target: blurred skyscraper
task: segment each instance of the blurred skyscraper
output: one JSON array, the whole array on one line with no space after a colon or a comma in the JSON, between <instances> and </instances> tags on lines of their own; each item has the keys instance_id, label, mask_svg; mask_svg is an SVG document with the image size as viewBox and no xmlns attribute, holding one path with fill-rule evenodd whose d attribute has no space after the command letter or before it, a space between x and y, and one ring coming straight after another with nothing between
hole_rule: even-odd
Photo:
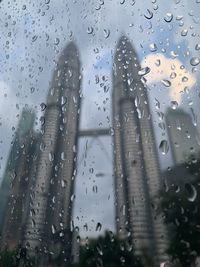
<instances>
[{"instance_id":1,"label":"blurred skyscraper","mask_svg":"<svg viewBox=\"0 0 200 267\"><path fill-rule=\"evenodd\" d=\"M8 159L8 161L0 191L1 232L2 236L1 243L1 248L6 247L12 250L22 241L24 228L29 211L30 191L33 184L34 163L36 155L37 137L33 130L35 115L30 109L23 109L17 129L15 135L11 150Z\"/></svg>"},{"instance_id":2,"label":"blurred skyscraper","mask_svg":"<svg viewBox=\"0 0 200 267\"><path fill-rule=\"evenodd\" d=\"M146 253L151 257L155 254L155 259L156 265L167 258L166 252L167 246L167 241L166 230L162 220L156 213L154 209L158 203L155 198L161 187L161 181L158 158L155 146L155 142L150 111L148 102L147 89L141 81L141 75L145 74L145 70L141 70L138 61L136 53L128 39L123 36L118 43L114 59L113 84L113 117L114 139L114 162L116 190L117 222L117 229L119 237L123 239L129 239L134 247L135 253L139 255Z\"/></svg>"},{"instance_id":3,"label":"blurred skyscraper","mask_svg":"<svg viewBox=\"0 0 200 267\"><path fill-rule=\"evenodd\" d=\"M71 236L70 225L73 200L73 184L76 171L76 150L78 131L80 104L80 64L78 51L74 43L70 42L66 47L59 58L56 69L53 74L53 78L46 105L44 118L42 120L43 124L42 131L42 138L36 171L36 182L34 190L34 197L28 222L25 237L25 245L30 247L33 254L37 251L43 252L47 251L56 256L60 253L62 248L64 258L69 251Z\"/></svg>"},{"instance_id":4,"label":"blurred skyscraper","mask_svg":"<svg viewBox=\"0 0 200 267\"><path fill-rule=\"evenodd\" d=\"M198 132L196 127L190 115L184 111L180 109L168 109L167 113L166 114L166 120L169 139L171 147L172 153L173 164L175 165L179 165L187 161L193 157L197 157L199 156L200 148L200 141Z\"/></svg>"}]
</instances>

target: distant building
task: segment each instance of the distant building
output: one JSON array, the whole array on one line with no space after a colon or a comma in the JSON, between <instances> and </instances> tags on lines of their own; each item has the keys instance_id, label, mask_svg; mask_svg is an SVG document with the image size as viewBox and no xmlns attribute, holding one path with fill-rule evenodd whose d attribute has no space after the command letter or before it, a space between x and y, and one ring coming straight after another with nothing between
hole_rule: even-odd
<instances>
[{"instance_id":1,"label":"distant building","mask_svg":"<svg viewBox=\"0 0 200 267\"><path fill-rule=\"evenodd\" d=\"M33 127L35 118L35 114L31 110L23 109L21 117L17 128L12 146L9 157L0 191L0 195L1 201L0 200L1 224L1 248L6 247L12 250L17 247L20 242L22 242L23 236L23 232L26 221L29 211L30 191L33 184L33 178L35 155L37 140L36 142L37 136L33 131Z\"/></svg>"},{"instance_id":2,"label":"distant building","mask_svg":"<svg viewBox=\"0 0 200 267\"><path fill-rule=\"evenodd\" d=\"M134 247L135 253L142 256L146 252L151 258L153 254L156 267L161 262L168 258L166 251L168 242L166 230L162 220L156 213L152 207L156 206L156 202L155 198L161 187L161 180L153 130L151 116L148 102L147 89L141 81L141 76L139 75L141 71L135 50L128 39L124 36L119 40L114 58L113 85L113 117L114 139L114 159L115 181L116 192L117 228L118 236L123 239L129 239Z\"/></svg>"},{"instance_id":3,"label":"distant building","mask_svg":"<svg viewBox=\"0 0 200 267\"><path fill-rule=\"evenodd\" d=\"M168 110L166 114L166 120L169 139L171 147L172 153L173 164L176 165L181 164L185 162L192 157L196 157L198 156L200 152L199 135L197 129L194 125L192 121L192 119L190 115L181 109L175 109L177 110L169 109Z\"/></svg>"},{"instance_id":4,"label":"distant building","mask_svg":"<svg viewBox=\"0 0 200 267\"><path fill-rule=\"evenodd\" d=\"M80 107L80 64L78 51L74 43L69 43L61 54L54 72L52 82L47 101L44 118L44 122L40 147L41 147L36 168L36 181L34 191L34 197L26 229L25 238L25 245L29 247L33 254L37 251L42 252L48 252L54 257L58 256L61 251L64 251L62 256L66 258L69 253L71 245L71 236L70 225L73 201L73 185L76 172L76 154Z\"/></svg>"}]
</instances>

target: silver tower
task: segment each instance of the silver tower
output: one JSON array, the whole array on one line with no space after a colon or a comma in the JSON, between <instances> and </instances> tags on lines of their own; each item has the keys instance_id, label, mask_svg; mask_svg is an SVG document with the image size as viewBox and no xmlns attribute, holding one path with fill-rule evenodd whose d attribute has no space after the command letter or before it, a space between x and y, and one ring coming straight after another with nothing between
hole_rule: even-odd
<instances>
[{"instance_id":1,"label":"silver tower","mask_svg":"<svg viewBox=\"0 0 200 267\"><path fill-rule=\"evenodd\" d=\"M114 60L113 81L113 117L114 139L114 161L116 188L117 229L119 237L123 239L129 239L134 247L135 254L141 255L145 253L151 256L154 254L156 264L168 258L165 253L167 245L166 231L163 223L161 219L156 213L153 207L157 205L156 197L161 187L161 183L158 160L156 150L151 118L147 94L147 89L143 84L139 75L140 67L136 53L127 38L123 36L119 41L117 47Z\"/></svg>"},{"instance_id":2,"label":"silver tower","mask_svg":"<svg viewBox=\"0 0 200 267\"><path fill-rule=\"evenodd\" d=\"M64 235L69 232L71 215L71 207L72 203L70 201L73 190L73 186L76 158L76 148L80 106L80 64L78 51L74 43L71 42L63 51L58 61L56 69L54 73L51 87L49 93L43 122L42 139L40 146L40 153L37 165L36 178L35 186L33 191L31 212L28 220L25 238L25 243L34 251L35 249L48 250L51 248L51 244L56 243L56 236L61 234L62 230Z\"/></svg>"}]
</instances>

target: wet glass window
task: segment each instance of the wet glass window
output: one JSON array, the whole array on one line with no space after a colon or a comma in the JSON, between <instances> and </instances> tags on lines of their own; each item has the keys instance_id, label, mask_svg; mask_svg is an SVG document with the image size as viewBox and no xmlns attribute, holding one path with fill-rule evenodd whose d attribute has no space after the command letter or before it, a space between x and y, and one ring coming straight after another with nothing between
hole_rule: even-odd
<instances>
[{"instance_id":1,"label":"wet glass window","mask_svg":"<svg viewBox=\"0 0 200 267\"><path fill-rule=\"evenodd\" d=\"M0 267L171 267L200 267L200 89L200 0L57 0L12 0L0 0L1 19L0 52Z\"/></svg>"}]
</instances>

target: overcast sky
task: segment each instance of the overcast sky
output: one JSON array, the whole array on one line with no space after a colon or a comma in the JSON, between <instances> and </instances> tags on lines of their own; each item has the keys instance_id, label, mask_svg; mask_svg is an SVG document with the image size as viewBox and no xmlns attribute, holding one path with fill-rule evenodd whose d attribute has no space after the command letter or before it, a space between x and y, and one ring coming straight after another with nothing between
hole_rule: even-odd
<instances>
[{"instance_id":1,"label":"overcast sky","mask_svg":"<svg viewBox=\"0 0 200 267\"><path fill-rule=\"evenodd\" d=\"M199 56L200 43L199 39L200 27L200 3L196 0L151 0L86 0L34 0L28 0L13 1L3 0L0 4L1 17L0 22L1 29L0 56L0 123L1 127L0 146L0 177L2 177L14 132L17 125L22 108L26 105L31 106L40 118L40 104L45 101L55 64L62 50L70 40L75 41L80 51L82 80L82 93L81 128L111 127L112 64L117 41L122 34L126 34L132 42L143 67L148 66L151 70L147 76L148 90L152 109L153 121L157 134L157 148L162 139L167 139L166 132L157 128L159 119L156 111L165 111L172 101L177 101L178 105L183 107L191 113L191 108L193 108L198 117L199 109L199 65L191 64L191 58ZM110 138L101 138L97 140L85 139L80 140L79 166L76 180L75 217L75 223L80 226L83 235L90 235L95 233L95 227L98 222L102 222L102 231L107 228L113 229L114 222L112 162L112 146ZM160 154L162 167L170 163L170 151L164 158ZM87 142L88 148L92 141L91 147L88 151L86 164L84 164L83 153ZM170 77L173 67L178 76L173 81ZM171 80L171 86L167 87L161 80ZM104 173L102 177L96 177L96 173ZM89 228L83 227L86 222ZM184 82L182 82L183 77L187 77ZM159 66L155 64L161 62Z\"/></svg>"}]
</instances>

